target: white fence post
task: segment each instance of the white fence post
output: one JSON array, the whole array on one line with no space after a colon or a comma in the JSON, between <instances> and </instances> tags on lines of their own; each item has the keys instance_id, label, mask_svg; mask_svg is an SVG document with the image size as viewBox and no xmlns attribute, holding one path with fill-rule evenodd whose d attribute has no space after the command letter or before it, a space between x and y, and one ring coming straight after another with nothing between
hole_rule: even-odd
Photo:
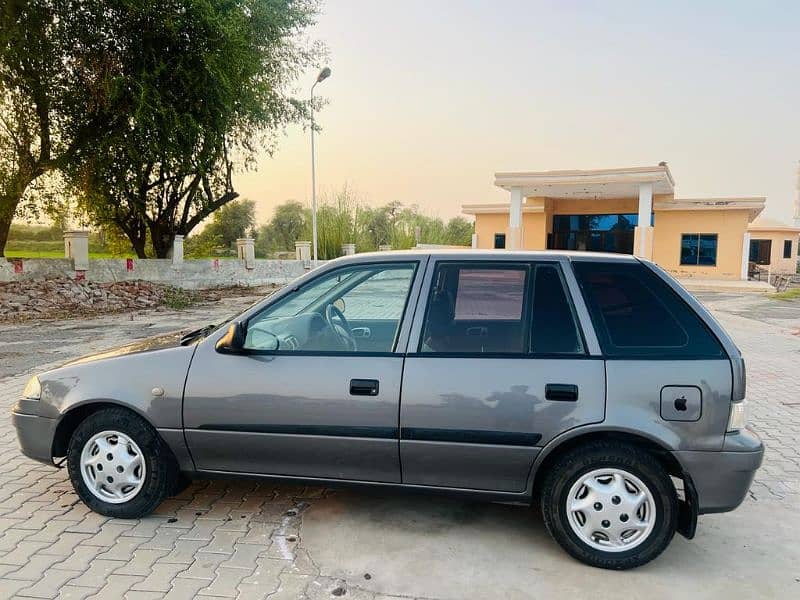
<instances>
[{"instance_id":1,"label":"white fence post","mask_svg":"<svg viewBox=\"0 0 800 600\"><path fill-rule=\"evenodd\" d=\"M89 249L88 242L89 232L84 230L64 231L65 253L65 258L73 259L74 271L84 271L88 270L89 264Z\"/></svg>"},{"instance_id":2,"label":"white fence post","mask_svg":"<svg viewBox=\"0 0 800 600\"><path fill-rule=\"evenodd\" d=\"M237 255L239 259L244 262L246 269L253 269L255 265L254 240L253 238L240 238L236 240L237 248Z\"/></svg>"}]
</instances>

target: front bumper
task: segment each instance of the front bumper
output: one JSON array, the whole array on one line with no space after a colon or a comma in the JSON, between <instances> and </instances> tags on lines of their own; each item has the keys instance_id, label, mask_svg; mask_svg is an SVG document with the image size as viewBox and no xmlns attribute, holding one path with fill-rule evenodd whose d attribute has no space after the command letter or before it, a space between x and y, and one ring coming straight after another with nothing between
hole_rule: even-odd
<instances>
[{"instance_id":1,"label":"front bumper","mask_svg":"<svg viewBox=\"0 0 800 600\"><path fill-rule=\"evenodd\" d=\"M22 453L31 458L52 465L52 444L58 420L39 416L17 412L12 412L12 422L16 430L18 440Z\"/></svg>"},{"instance_id":2,"label":"front bumper","mask_svg":"<svg viewBox=\"0 0 800 600\"><path fill-rule=\"evenodd\" d=\"M698 514L716 513L734 510L742 503L749 489L757 470L762 463L764 447L761 441L755 433L746 429L737 433L727 434L721 451L676 451L674 454L693 483L697 493Z\"/></svg>"}]
</instances>

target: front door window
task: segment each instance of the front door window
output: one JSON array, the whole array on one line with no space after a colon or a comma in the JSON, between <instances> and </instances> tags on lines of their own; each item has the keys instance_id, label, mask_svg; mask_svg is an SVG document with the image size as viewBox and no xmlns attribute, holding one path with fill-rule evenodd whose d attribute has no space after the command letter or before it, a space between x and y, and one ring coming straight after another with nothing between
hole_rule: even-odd
<instances>
[{"instance_id":1,"label":"front door window","mask_svg":"<svg viewBox=\"0 0 800 600\"><path fill-rule=\"evenodd\" d=\"M248 321L245 348L259 351L322 352L393 352L414 274L416 262L364 265L339 269L313 280L269 307Z\"/></svg>"}]
</instances>

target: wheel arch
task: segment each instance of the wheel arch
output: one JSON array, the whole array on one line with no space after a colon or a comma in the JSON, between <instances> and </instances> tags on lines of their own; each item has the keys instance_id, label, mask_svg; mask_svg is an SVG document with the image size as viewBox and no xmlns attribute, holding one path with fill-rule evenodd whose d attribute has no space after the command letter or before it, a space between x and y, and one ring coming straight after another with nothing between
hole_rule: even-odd
<instances>
[{"instance_id":1,"label":"wheel arch","mask_svg":"<svg viewBox=\"0 0 800 600\"><path fill-rule=\"evenodd\" d=\"M109 408L118 408L127 410L140 417L148 423L155 430L155 426L143 412L131 406L112 399L94 399L78 403L71 406L62 414L56 426L51 447L51 457L66 457L70 439L76 428L87 418L98 411Z\"/></svg>"},{"instance_id":2,"label":"wheel arch","mask_svg":"<svg viewBox=\"0 0 800 600\"><path fill-rule=\"evenodd\" d=\"M543 448L534 461L529 482L529 488L532 498L536 499L543 480L550 466L564 454L582 445L595 441L612 441L628 444L644 450L656 458L670 476L685 479L685 472L683 466L663 441L641 433L615 428L593 428L589 430L582 428L568 432L553 440Z\"/></svg>"}]
</instances>

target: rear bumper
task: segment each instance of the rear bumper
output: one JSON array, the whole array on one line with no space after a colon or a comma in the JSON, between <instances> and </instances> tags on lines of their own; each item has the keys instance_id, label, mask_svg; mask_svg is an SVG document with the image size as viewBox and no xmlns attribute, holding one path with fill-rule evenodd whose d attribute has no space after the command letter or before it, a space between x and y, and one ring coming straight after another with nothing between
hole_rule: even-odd
<instances>
[{"instance_id":1,"label":"rear bumper","mask_svg":"<svg viewBox=\"0 0 800 600\"><path fill-rule=\"evenodd\" d=\"M722 450L715 452L680 451L674 453L693 483L697 493L698 514L725 512L733 510L741 504L747 494L756 472L762 462L764 450L763 444L756 434L748 430L744 430L738 433L726 435Z\"/></svg>"},{"instance_id":2,"label":"rear bumper","mask_svg":"<svg viewBox=\"0 0 800 600\"><path fill-rule=\"evenodd\" d=\"M12 422L15 427L20 448L24 455L35 460L53 465L51 452L53 439L57 423L57 420L34 415L12 412Z\"/></svg>"}]
</instances>

